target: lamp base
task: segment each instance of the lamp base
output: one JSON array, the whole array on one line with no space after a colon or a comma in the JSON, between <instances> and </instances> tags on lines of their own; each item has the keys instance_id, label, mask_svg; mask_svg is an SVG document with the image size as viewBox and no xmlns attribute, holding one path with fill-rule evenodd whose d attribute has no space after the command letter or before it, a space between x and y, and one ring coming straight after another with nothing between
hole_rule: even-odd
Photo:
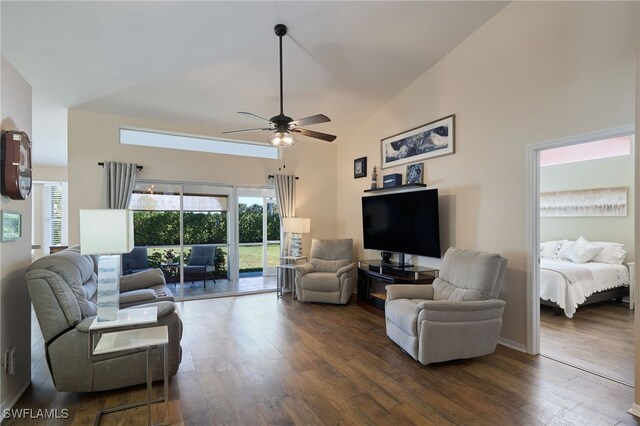
<instances>
[{"instance_id":1,"label":"lamp base","mask_svg":"<svg viewBox=\"0 0 640 426\"><path fill-rule=\"evenodd\" d=\"M302 256L302 238L301 234L297 233L293 233L291 237L291 256L295 257L299 257Z\"/></svg>"},{"instance_id":2,"label":"lamp base","mask_svg":"<svg viewBox=\"0 0 640 426\"><path fill-rule=\"evenodd\" d=\"M120 261L121 257L118 255L103 255L98 257L98 278L97 311L97 321L109 321L116 320L119 307L119 291Z\"/></svg>"}]
</instances>

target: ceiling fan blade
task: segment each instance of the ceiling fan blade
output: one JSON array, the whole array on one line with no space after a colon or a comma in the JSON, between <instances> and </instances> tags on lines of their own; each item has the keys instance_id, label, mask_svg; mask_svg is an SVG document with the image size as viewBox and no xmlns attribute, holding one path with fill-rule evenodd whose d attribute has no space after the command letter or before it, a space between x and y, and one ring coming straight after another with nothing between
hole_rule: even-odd
<instances>
[{"instance_id":1,"label":"ceiling fan blade","mask_svg":"<svg viewBox=\"0 0 640 426\"><path fill-rule=\"evenodd\" d=\"M260 116L250 112L239 111L238 113L241 114L249 115L260 119L265 121L270 122L270 120L266 118Z\"/></svg>"},{"instance_id":2,"label":"ceiling fan blade","mask_svg":"<svg viewBox=\"0 0 640 426\"><path fill-rule=\"evenodd\" d=\"M289 125L292 126L303 126L322 123L328 122L332 121L325 115L321 114L311 116L292 121Z\"/></svg>"},{"instance_id":3,"label":"ceiling fan blade","mask_svg":"<svg viewBox=\"0 0 640 426\"><path fill-rule=\"evenodd\" d=\"M291 130L291 131L305 135L313 138L320 139L325 141L330 142L334 141L337 137L337 136L305 129L299 128L295 128Z\"/></svg>"},{"instance_id":4,"label":"ceiling fan blade","mask_svg":"<svg viewBox=\"0 0 640 426\"><path fill-rule=\"evenodd\" d=\"M254 128L250 129L244 129L231 131L227 131L221 132L224 134L241 133L246 132L265 131L271 131L274 129L270 128Z\"/></svg>"}]
</instances>

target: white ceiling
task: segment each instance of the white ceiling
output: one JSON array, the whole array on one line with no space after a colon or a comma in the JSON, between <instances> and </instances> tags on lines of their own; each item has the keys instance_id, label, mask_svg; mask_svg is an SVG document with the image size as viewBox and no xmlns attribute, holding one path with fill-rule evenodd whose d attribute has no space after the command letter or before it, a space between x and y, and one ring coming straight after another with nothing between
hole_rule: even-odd
<instances>
[{"instance_id":1,"label":"white ceiling","mask_svg":"<svg viewBox=\"0 0 640 426\"><path fill-rule=\"evenodd\" d=\"M285 23L290 31L283 41L284 71L284 112L295 119L324 112L333 122L308 127L314 130L338 135L338 139L360 124L504 7L508 2L461 1L441 2L279 2L269 1L247 2L137 2L21 2L1 1L1 52L33 86L33 159L35 164L66 165L66 108L74 108L185 124L215 137L223 131L261 126L261 122L235 112L249 111L268 118L278 113L278 44L272 28L278 23ZM231 136L248 140L265 140L267 135L245 133Z\"/></svg>"}]
</instances>

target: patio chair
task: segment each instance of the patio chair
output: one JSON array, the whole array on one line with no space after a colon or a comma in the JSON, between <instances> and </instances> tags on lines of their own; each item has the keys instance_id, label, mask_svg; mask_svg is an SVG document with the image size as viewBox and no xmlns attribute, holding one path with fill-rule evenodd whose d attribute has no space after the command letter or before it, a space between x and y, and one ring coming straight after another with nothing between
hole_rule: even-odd
<instances>
[{"instance_id":1,"label":"patio chair","mask_svg":"<svg viewBox=\"0 0 640 426\"><path fill-rule=\"evenodd\" d=\"M146 270L151 269L149 264L146 247L134 247L134 249L129 253L122 255L122 274L127 275Z\"/></svg>"},{"instance_id":2,"label":"patio chair","mask_svg":"<svg viewBox=\"0 0 640 426\"><path fill-rule=\"evenodd\" d=\"M213 279L214 283L216 283L214 273L215 275L215 246L211 245L203 245L201 246L193 246L189 260L184 267L185 280L189 277L192 282L198 279L203 279L205 289L206 287L206 283L208 279Z\"/></svg>"}]
</instances>

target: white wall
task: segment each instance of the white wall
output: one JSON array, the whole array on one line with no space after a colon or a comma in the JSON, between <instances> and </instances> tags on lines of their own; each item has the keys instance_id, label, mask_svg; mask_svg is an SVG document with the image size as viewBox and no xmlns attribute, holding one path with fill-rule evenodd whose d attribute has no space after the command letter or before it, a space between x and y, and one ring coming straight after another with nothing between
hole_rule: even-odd
<instances>
[{"instance_id":1,"label":"white wall","mask_svg":"<svg viewBox=\"0 0 640 426\"><path fill-rule=\"evenodd\" d=\"M327 143L300 140L292 147L285 150L283 160L274 160L127 145L119 144L119 126L143 128L215 137L220 135L208 133L208 129L196 129L173 123L143 120L78 110L70 110L68 132L69 136L68 163L69 191L69 244L77 244L79 240L78 227L78 208L103 208L104 190L104 169L98 166L97 162L108 161L134 162L144 166L143 171L138 173L138 178L198 182L233 185L262 186L273 184L267 178L268 174L285 173L298 175L296 216L311 218L311 233L303 236L303 253L309 254L310 238L336 238L336 145ZM284 163L286 167L282 172L278 170Z\"/></svg>"},{"instance_id":2,"label":"white wall","mask_svg":"<svg viewBox=\"0 0 640 426\"><path fill-rule=\"evenodd\" d=\"M25 276L26 270L31 260L31 200L12 200L2 195L0 202L1 209L20 213L22 217L22 236L18 241L0 243L0 356L12 347L16 348L16 373L12 377L0 369L0 393L1 409L10 408L30 382L31 366L31 320L30 299L27 289ZM31 140L32 132L32 93L31 86L2 55L0 74L0 84L2 88L0 99L1 130L18 130L26 132Z\"/></svg>"},{"instance_id":3,"label":"white wall","mask_svg":"<svg viewBox=\"0 0 640 426\"><path fill-rule=\"evenodd\" d=\"M380 163L380 139L451 114L456 114L456 154L425 161L425 183L440 190L442 248L452 246L500 253L510 259L500 295L507 303L503 319L502 338L523 349L526 341L526 266L525 191L526 145L634 123L636 47L638 37L637 2L513 2L403 91L340 144L338 150L338 236L356 238L359 257L372 257L378 253L364 253L361 243L361 215L359 201L369 183L366 179L353 180L351 173L354 158L368 156L370 166ZM382 172L404 172L404 166Z\"/></svg>"},{"instance_id":4,"label":"white wall","mask_svg":"<svg viewBox=\"0 0 640 426\"><path fill-rule=\"evenodd\" d=\"M634 232L635 192L634 177L634 157L631 155L543 167L540 170L540 192L549 192L584 189L628 186L628 197L627 216L611 217L540 217L540 240L575 239L581 235L591 241L612 241L624 244L627 255L627 262L635 260Z\"/></svg>"}]
</instances>

